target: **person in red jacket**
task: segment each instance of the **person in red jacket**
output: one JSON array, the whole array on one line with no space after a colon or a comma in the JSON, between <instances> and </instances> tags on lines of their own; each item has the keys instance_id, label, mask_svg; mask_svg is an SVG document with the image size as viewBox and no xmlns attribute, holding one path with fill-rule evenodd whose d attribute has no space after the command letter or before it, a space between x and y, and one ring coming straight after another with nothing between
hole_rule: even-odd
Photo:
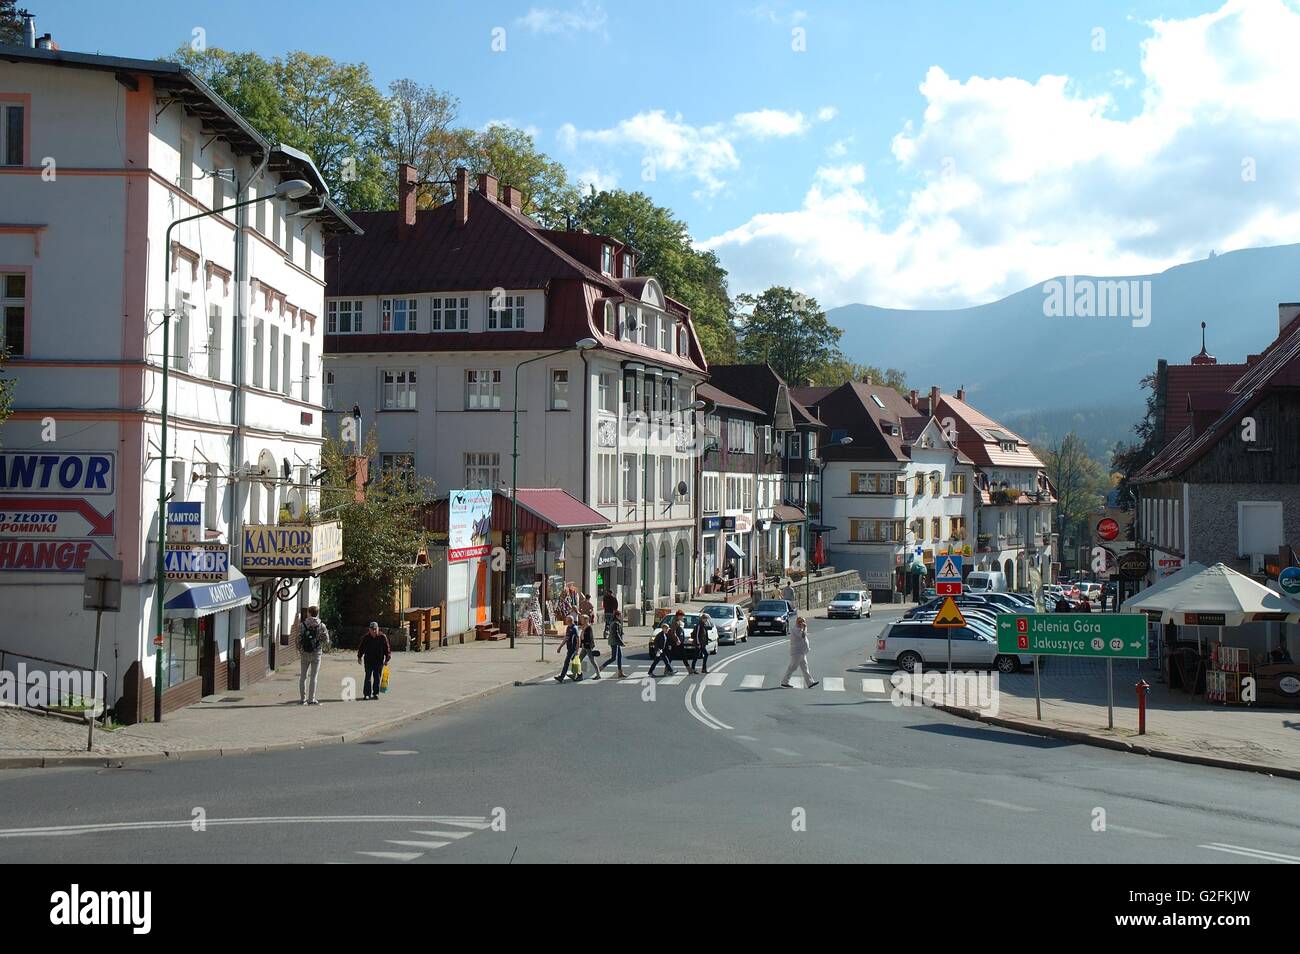
<instances>
[{"instance_id":1,"label":"person in red jacket","mask_svg":"<svg viewBox=\"0 0 1300 954\"><path fill-rule=\"evenodd\" d=\"M391 660L391 648L387 637L379 629L378 623L372 621L358 648L358 661L365 666L365 676L363 686L363 700L377 700L380 692L383 669Z\"/></svg>"}]
</instances>

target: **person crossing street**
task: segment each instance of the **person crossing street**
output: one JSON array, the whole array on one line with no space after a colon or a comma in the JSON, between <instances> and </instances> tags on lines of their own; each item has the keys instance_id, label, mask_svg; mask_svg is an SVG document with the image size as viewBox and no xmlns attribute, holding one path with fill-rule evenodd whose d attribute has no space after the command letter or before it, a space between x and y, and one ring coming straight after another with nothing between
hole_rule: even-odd
<instances>
[{"instance_id":1,"label":"person crossing street","mask_svg":"<svg viewBox=\"0 0 1300 954\"><path fill-rule=\"evenodd\" d=\"M615 609L609 614L609 620L606 625L605 637L608 643L610 651L610 658L602 665L602 669L612 663L616 663L618 678L626 678L623 668L623 655L622 651L625 644L621 610Z\"/></svg>"},{"instance_id":2,"label":"person crossing street","mask_svg":"<svg viewBox=\"0 0 1300 954\"><path fill-rule=\"evenodd\" d=\"M579 656L580 674L579 679L584 678L586 673L586 665L589 660L594 671L593 679L597 680L601 679L601 668L597 659L598 655L595 644L594 630L591 624L592 618L585 614L580 617L579 623L581 648Z\"/></svg>"},{"instance_id":3,"label":"person crossing street","mask_svg":"<svg viewBox=\"0 0 1300 954\"><path fill-rule=\"evenodd\" d=\"M562 649L568 650L564 662L559 674L554 677L557 683L562 683L566 675L570 674L570 663L579 650L579 642L580 634L572 615L566 615L564 619L566 627L564 641L556 647L557 654Z\"/></svg>"},{"instance_id":4,"label":"person crossing street","mask_svg":"<svg viewBox=\"0 0 1300 954\"><path fill-rule=\"evenodd\" d=\"M803 616L799 616L789 638L790 644L790 658L789 665L780 685L785 688L793 688L789 681L796 669L801 670L806 688L811 688L819 684L818 680L814 679L808 666L807 659L810 648L806 621Z\"/></svg>"}]
</instances>

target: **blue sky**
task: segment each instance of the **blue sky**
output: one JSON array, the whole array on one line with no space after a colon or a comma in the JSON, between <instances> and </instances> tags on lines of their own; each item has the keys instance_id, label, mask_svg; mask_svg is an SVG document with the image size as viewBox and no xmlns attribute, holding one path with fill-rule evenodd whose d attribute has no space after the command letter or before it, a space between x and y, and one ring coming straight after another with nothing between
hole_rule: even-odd
<instances>
[{"instance_id":1,"label":"blue sky","mask_svg":"<svg viewBox=\"0 0 1300 954\"><path fill-rule=\"evenodd\" d=\"M190 3L23 0L64 49L149 57L174 49L202 27L208 44L274 55L295 47L369 65L379 85L406 76L458 95L464 124L506 122L532 131L540 145L583 181L645 191L687 221L697 242L718 252L738 292L779 282L801 288L829 306L855 301L890 306L951 307L988 301L1057 274L1131 274L1154 270L1232 248L1297 241L1300 182L1292 159L1300 142L1300 103L1290 62L1300 45L1300 11L1295 0L1120 2L739 2L626 3L619 0L540 0L534 3L326 2L300 5L314 16L294 24L266 2L194 0Z\"/></svg>"}]
</instances>

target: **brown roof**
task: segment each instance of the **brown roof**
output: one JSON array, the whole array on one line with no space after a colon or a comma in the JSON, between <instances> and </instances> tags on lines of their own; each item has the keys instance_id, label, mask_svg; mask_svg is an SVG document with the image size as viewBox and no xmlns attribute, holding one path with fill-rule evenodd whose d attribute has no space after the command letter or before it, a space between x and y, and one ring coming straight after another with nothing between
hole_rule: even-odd
<instances>
[{"instance_id":1,"label":"brown roof","mask_svg":"<svg viewBox=\"0 0 1300 954\"><path fill-rule=\"evenodd\" d=\"M956 424L958 448L979 467L999 466L1044 468L1044 464L1035 454L1026 440L953 395L941 394L935 416L940 419L951 416ZM1000 449L1003 439L1015 441L1019 451L1009 452Z\"/></svg>"},{"instance_id":2,"label":"brown roof","mask_svg":"<svg viewBox=\"0 0 1300 954\"><path fill-rule=\"evenodd\" d=\"M1187 426L1192 423L1192 414L1188 404L1188 394L1199 391L1212 391L1225 392L1249 368L1248 364L1223 364L1167 365L1165 387L1164 427L1159 446L1165 446Z\"/></svg>"},{"instance_id":3,"label":"brown roof","mask_svg":"<svg viewBox=\"0 0 1300 954\"><path fill-rule=\"evenodd\" d=\"M910 460L907 431L921 432L910 419L920 418L922 428L928 417L923 416L904 398L891 388L848 381L820 399L815 405L825 426L844 431L853 441L847 446L827 444L822 450L827 460L888 461L904 462ZM898 434L892 434L892 425L897 425Z\"/></svg>"},{"instance_id":4,"label":"brown roof","mask_svg":"<svg viewBox=\"0 0 1300 954\"><path fill-rule=\"evenodd\" d=\"M820 400L836 389L830 386L803 386L790 388L790 393L795 399L806 406L814 405Z\"/></svg>"},{"instance_id":5,"label":"brown roof","mask_svg":"<svg viewBox=\"0 0 1300 954\"><path fill-rule=\"evenodd\" d=\"M1228 406L1215 421L1197 433L1194 421L1188 423L1170 443L1134 476L1134 483L1148 483L1172 478L1186 470L1227 434L1239 425L1241 417L1262 401L1267 394L1280 388L1300 388L1300 318L1290 323L1258 358L1248 362L1247 370L1227 388Z\"/></svg>"},{"instance_id":6,"label":"brown roof","mask_svg":"<svg viewBox=\"0 0 1300 954\"><path fill-rule=\"evenodd\" d=\"M760 416L769 416L761 409L730 394L708 383L702 383L696 387L696 397L701 400L707 400L718 406L744 411Z\"/></svg>"},{"instance_id":7,"label":"brown roof","mask_svg":"<svg viewBox=\"0 0 1300 954\"><path fill-rule=\"evenodd\" d=\"M729 393L763 409L769 415L775 415L777 398L781 388L786 382L767 363L759 364L735 364L710 367L710 379L712 383ZM794 422L797 427L822 427L822 422L794 397L793 390L786 386Z\"/></svg>"}]
</instances>

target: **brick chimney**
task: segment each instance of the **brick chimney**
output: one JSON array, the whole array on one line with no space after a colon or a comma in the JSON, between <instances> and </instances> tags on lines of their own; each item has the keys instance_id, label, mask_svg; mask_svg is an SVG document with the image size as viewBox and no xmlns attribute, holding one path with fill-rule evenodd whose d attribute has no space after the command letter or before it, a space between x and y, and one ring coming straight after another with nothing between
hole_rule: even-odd
<instances>
[{"instance_id":1,"label":"brick chimney","mask_svg":"<svg viewBox=\"0 0 1300 954\"><path fill-rule=\"evenodd\" d=\"M478 188L481 194L490 201L494 203L498 201L498 181L496 177L487 173L483 173L479 175L478 184Z\"/></svg>"},{"instance_id":2,"label":"brick chimney","mask_svg":"<svg viewBox=\"0 0 1300 954\"><path fill-rule=\"evenodd\" d=\"M1279 303L1279 332L1285 331L1288 326L1298 317L1300 317L1300 303Z\"/></svg>"},{"instance_id":3,"label":"brick chimney","mask_svg":"<svg viewBox=\"0 0 1300 954\"><path fill-rule=\"evenodd\" d=\"M918 405L918 389L910 389L909 402L915 409Z\"/></svg>"},{"instance_id":4,"label":"brick chimney","mask_svg":"<svg viewBox=\"0 0 1300 954\"><path fill-rule=\"evenodd\" d=\"M454 198L456 213L456 222L458 227L464 227L468 221L469 209L469 184L468 173L465 168L461 167L456 169L454 192Z\"/></svg>"},{"instance_id":5,"label":"brick chimney","mask_svg":"<svg viewBox=\"0 0 1300 954\"><path fill-rule=\"evenodd\" d=\"M504 190L504 195L505 203L512 209L518 212L522 212L522 194L520 190L512 186L506 186Z\"/></svg>"},{"instance_id":6,"label":"brick chimney","mask_svg":"<svg viewBox=\"0 0 1300 954\"><path fill-rule=\"evenodd\" d=\"M403 240L408 238L413 230L416 222L416 170L412 164L403 163L398 166L397 188L399 217L397 227L398 239Z\"/></svg>"},{"instance_id":7,"label":"brick chimney","mask_svg":"<svg viewBox=\"0 0 1300 954\"><path fill-rule=\"evenodd\" d=\"M931 414L937 413L940 397L940 388L936 386L931 386L929 398L929 410Z\"/></svg>"},{"instance_id":8,"label":"brick chimney","mask_svg":"<svg viewBox=\"0 0 1300 954\"><path fill-rule=\"evenodd\" d=\"M965 401L965 390L963 385L956 390L955 395L956 399L960 401Z\"/></svg>"}]
</instances>

